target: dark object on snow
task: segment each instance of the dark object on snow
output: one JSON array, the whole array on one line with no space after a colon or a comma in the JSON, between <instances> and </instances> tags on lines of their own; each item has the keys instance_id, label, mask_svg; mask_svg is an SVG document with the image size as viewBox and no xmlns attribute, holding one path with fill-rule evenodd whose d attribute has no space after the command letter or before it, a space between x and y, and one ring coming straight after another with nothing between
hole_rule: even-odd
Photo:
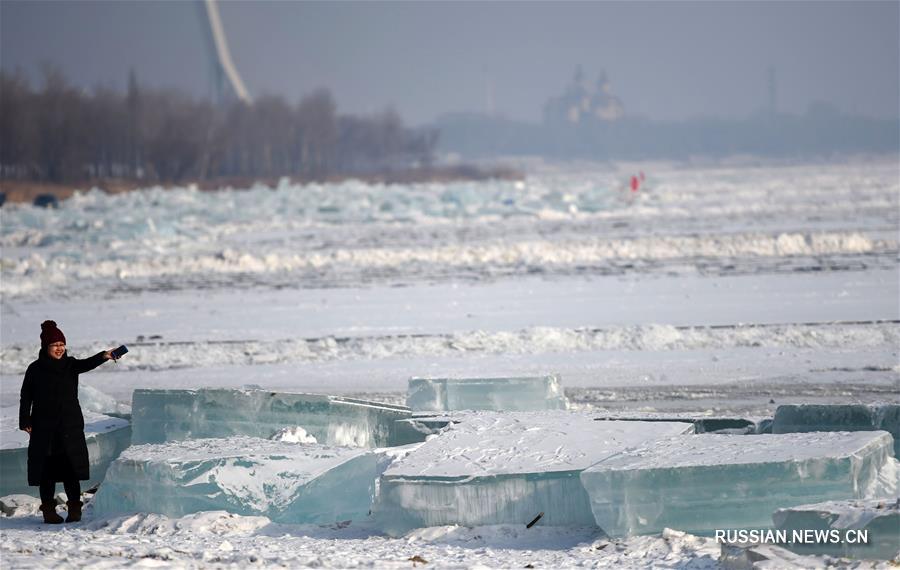
<instances>
[{"instance_id":1,"label":"dark object on snow","mask_svg":"<svg viewBox=\"0 0 900 570\"><path fill-rule=\"evenodd\" d=\"M82 509L83 503L79 500L70 500L66 502L68 514L65 520L66 523L75 522L80 522L82 515Z\"/></svg>"},{"instance_id":2,"label":"dark object on snow","mask_svg":"<svg viewBox=\"0 0 900 570\"><path fill-rule=\"evenodd\" d=\"M37 207L46 208L57 208L59 204L56 196L52 194L39 194L34 198L33 202L33 206Z\"/></svg>"},{"instance_id":3,"label":"dark object on snow","mask_svg":"<svg viewBox=\"0 0 900 570\"><path fill-rule=\"evenodd\" d=\"M56 511L56 502L45 502L41 504L40 510L43 513L44 523L49 524L59 524L63 523L63 519Z\"/></svg>"},{"instance_id":4,"label":"dark object on snow","mask_svg":"<svg viewBox=\"0 0 900 570\"><path fill-rule=\"evenodd\" d=\"M526 525L526 528L529 529L535 525L543 516L545 512L540 512L531 522Z\"/></svg>"},{"instance_id":5,"label":"dark object on snow","mask_svg":"<svg viewBox=\"0 0 900 570\"><path fill-rule=\"evenodd\" d=\"M415 567L417 563L425 564L429 564L427 560L418 555L415 555L409 558L408 557L408 561L412 561L413 563L413 567Z\"/></svg>"}]
</instances>

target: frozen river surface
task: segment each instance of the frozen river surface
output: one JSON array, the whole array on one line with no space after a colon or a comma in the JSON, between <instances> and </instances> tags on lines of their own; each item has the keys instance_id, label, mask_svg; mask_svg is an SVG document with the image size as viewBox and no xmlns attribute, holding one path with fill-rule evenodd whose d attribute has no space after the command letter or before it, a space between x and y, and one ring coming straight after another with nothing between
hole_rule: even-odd
<instances>
[{"instance_id":1,"label":"frozen river surface","mask_svg":"<svg viewBox=\"0 0 900 570\"><path fill-rule=\"evenodd\" d=\"M900 401L900 282L898 278L898 165L894 159L846 164L696 169L662 164L610 167L538 168L524 181L378 187L358 183L206 192L152 189L114 196L88 191L50 211L12 204L2 209L2 322L0 326L0 406L15 405L24 368L36 356L40 321L54 318L67 335L70 353L80 357L125 342L132 350L126 358L83 377L81 381L128 403L132 389L260 386L401 402L410 376L492 376L560 374L568 396L577 407L620 410L715 412L769 416L780 403ZM457 531L418 532L408 544L427 544L418 553L445 566L644 565L641 552L660 563L677 549L684 563L714 568L717 546L680 537L645 537L600 550L589 533L573 541L546 532L533 544L515 530L467 534ZM173 564L248 563L233 552L251 553L273 564L343 566L393 563L391 540L369 536L363 528L288 532L293 550L272 554L272 527L218 521L221 530L197 531L203 538L162 558ZM102 534L81 561L126 566L145 556L138 537L188 544L181 536L202 526L197 520L160 523L141 517L72 532ZM24 555L45 533L15 519L2 527L2 548L22 564L50 565L53 559ZM310 553L334 538L344 538L346 556ZM626 191L623 183L640 169L649 176L639 193Z\"/></svg>"}]
</instances>

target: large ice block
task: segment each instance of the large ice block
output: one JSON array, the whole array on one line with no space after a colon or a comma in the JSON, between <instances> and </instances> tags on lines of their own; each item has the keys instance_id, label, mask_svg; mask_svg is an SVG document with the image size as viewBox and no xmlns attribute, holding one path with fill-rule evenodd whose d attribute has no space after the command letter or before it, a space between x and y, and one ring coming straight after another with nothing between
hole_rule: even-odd
<instances>
[{"instance_id":1,"label":"large ice block","mask_svg":"<svg viewBox=\"0 0 900 570\"><path fill-rule=\"evenodd\" d=\"M395 421L410 417L410 411L405 407L334 396L254 390L200 389L196 390L135 390L132 403L133 443L158 443L196 438L207 438L243 435L268 439L282 428L299 426L322 444L370 447L393 445L397 437Z\"/></svg>"},{"instance_id":2,"label":"large ice block","mask_svg":"<svg viewBox=\"0 0 900 570\"><path fill-rule=\"evenodd\" d=\"M552 411L547 412L473 412L446 426L445 430L393 464L382 477L374 511L378 527L389 534L399 534L413 528L457 524L469 526L500 524L527 524L542 512L540 524L562 526L595 525L579 473L594 463L638 444L693 432L691 423L596 422L592 415L579 412Z\"/></svg>"},{"instance_id":3,"label":"large ice block","mask_svg":"<svg viewBox=\"0 0 900 570\"><path fill-rule=\"evenodd\" d=\"M27 477L27 451L29 434L18 429L18 406L0 407L0 496L15 494L23 494L38 496L38 488L28 486ZM128 421L92 412L84 411L85 433L90 465L90 480L82 483L82 489L89 489L102 481L109 465L130 443L131 435L131 427Z\"/></svg>"},{"instance_id":4,"label":"large ice block","mask_svg":"<svg viewBox=\"0 0 900 570\"><path fill-rule=\"evenodd\" d=\"M364 518L370 510L378 476L390 462L389 451L266 440L242 436L196 440L131 446L111 466L93 502L96 513L104 515L121 512L150 512L175 517L206 510L225 510L236 514L266 516L274 521L290 523L330 523Z\"/></svg>"},{"instance_id":5,"label":"large ice block","mask_svg":"<svg viewBox=\"0 0 900 570\"><path fill-rule=\"evenodd\" d=\"M492 410L497 411L530 411L566 409L568 404L563 392L560 378L555 375L536 377L444 379L438 378L411 378L408 385L407 406L414 411Z\"/></svg>"},{"instance_id":6,"label":"large ice block","mask_svg":"<svg viewBox=\"0 0 900 570\"><path fill-rule=\"evenodd\" d=\"M651 422L655 421L672 422L689 422L694 425L695 433L714 433L753 434L758 433L759 423L762 419L757 420L738 417L714 416L686 413L678 414L622 412L624 413L595 413L595 419L600 420L635 421Z\"/></svg>"},{"instance_id":7,"label":"large ice block","mask_svg":"<svg viewBox=\"0 0 900 570\"><path fill-rule=\"evenodd\" d=\"M827 555L861 559L877 559L888 560L900 556L900 499L885 500L835 501L776 510L772 517L775 527L788 532L789 537L796 531L837 531L837 539L814 541L802 544L791 540L785 546L791 550L805 554ZM860 542L863 537L862 532L868 542Z\"/></svg>"},{"instance_id":8,"label":"large ice block","mask_svg":"<svg viewBox=\"0 0 900 570\"><path fill-rule=\"evenodd\" d=\"M804 404L802 405L780 405L776 410L773 426L773 433L792 433L826 431L866 431L883 430L891 433L894 439L894 456L900 459L900 404Z\"/></svg>"},{"instance_id":9,"label":"large ice block","mask_svg":"<svg viewBox=\"0 0 900 570\"><path fill-rule=\"evenodd\" d=\"M580 474L597 524L612 536L656 533L667 527L706 535L718 529L765 528L771 525L771 513L780 508L828 500L857 499L884 496L897 491L897 460L893 459L892 438L887 432L839 432L773 435L729 435L707 434L672 439L638 447L600 461Z\"/></svg>"}]
</instances>

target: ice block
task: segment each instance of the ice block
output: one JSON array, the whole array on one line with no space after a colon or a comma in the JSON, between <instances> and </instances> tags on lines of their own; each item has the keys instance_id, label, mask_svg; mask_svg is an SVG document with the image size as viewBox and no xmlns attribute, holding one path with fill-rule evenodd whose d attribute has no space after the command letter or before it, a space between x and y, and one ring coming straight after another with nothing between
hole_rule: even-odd
<instances>
[{"instance_id":1,"label":"ice block","mask_svg":"<svg viewBox=\"0 0 900 570\"><path fill-rule=\"evenodd\" d=\"M392 465L382 477L374 511L376 523L388 534L399 534L413 528L456 524L470 526L500 524L527 524L543 512L538 524L561 526L595 526L588 499L579 477L580 472L594 463L630 447L680 434L694 433L692 424L657 422L602 422L585 413L557 411L553 412L475 412L467 414L456 423L448 423L444 430Z\"/></svg>"},{"instance_id":2,"label":"ice block","mask_svg":"<svg viewBox=\"0 0 900 570\"><path fill-rule=\"evenodd\" d=\"M195 439L167 443L135 445L126 450L110 467L105 480L93 501L95 513L102 515L125 512L145 512L177 517L201 511L222 510L243 515L267 516L273 521L289 523L331 523L347 520L361 520L369 514L378 476L392 460L388 452L357 448L267 440L243 436L225 438Z\"/></svg>"},{"instance_id":3,"label":"ice block","mask_svg":"<svg viewBox=\"0 0 900 570\"><path fill-rule=\"evenodd\" d=\"M560 378L554 375L535 377L483 378L448 379L444 378L411 378L408 385L407 406L414 411L450 411L459 410L530 411L566 409L568 404L563 392Z\"/></svg>"},{"instance_id":4,"label":"ice block","mask_svg":"<svg viewBox=\"0 0 900 570\"><path fill-rule=\"evenodd\" d=\"M267 439L284 428L301 427L321 444L364 447L393 446L398 436L395 421L411 417L410 411L405 407L334 396L296 393L274 392L262 390L200 389L196 390L135 390L132 405L134 432L133 443L158 443L196 438L210 438L243 435Z\"/></svg>"},{"instance_id":5,"label":"ice block","mask_svg":"<svg viewBox=\"0 0 900 570\"><path fill-rule=\"evenodd\" d=\"M774 435L729 435L705 434L666 440L627 450L598 462L582 472L581 479L588 494L596 523L612 536L656 533L667 527L698 534L711 534L716 529L766 528L771 525L771 513L778 509L812 502L889 496L897 491L897 460L893 458L893 440L887 432L866 432L846 433L830 432Z\"/></svg>"}]
</instances>

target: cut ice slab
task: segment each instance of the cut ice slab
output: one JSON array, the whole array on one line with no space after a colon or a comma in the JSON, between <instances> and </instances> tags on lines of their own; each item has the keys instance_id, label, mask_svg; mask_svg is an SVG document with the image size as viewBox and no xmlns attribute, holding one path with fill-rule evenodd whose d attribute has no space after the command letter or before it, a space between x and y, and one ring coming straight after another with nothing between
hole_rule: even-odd
<instances>
[{"instance_id":1,"label":"cut ice slab","mask_svg":"<svg viewBox=\"0 0 900 570\"><path fill-rule=\"evenodd\" d=\"M224 510L237 514L265 516L276 522L320 524L362 519L369 514L377 478L389 463L394 452L266 440L242 436L132 446L113 463L93 502L96 513L146 512L178 517L201 511Z\"/></svg>"},{"instance_id":2,"label":"cut ice slab","mask_svg":"<svg viewBox=\"0 0 900 570\"><path fill-rule=\"evenodd\" d=\"M815 433L772 435L732 435L702 434L643 445L599 462L580 474L597 524L612 536L656 533L667 527L699 534L710 534L716 529L766 528L771 525L771 514L777 509L821 501L883 497L897 493L898 463L893 457L893 440L887 432Z\"/></svg>"},{"instance_id":3,"label":"cut ice slab","mask_svg":"<svg viewBox=\"0 0 900 570\"><path fill-rule=\"evenodd\" d=\"M716 433L749 434L758 433L759 425L762 421L737 417L717 417L690 413L680 414L648 413L640 413L628 412L626 413L595 413L595 419L602 420L635 421L652 422L656 421L677 422L689 422L694 425L695 433Z\"/></svg>"},{"instance_id":4,"label":"cut ice slab","mask_svg":"<svg viewBox=\"0 0 900 570\"><path fill-rule=\"evenodd\" d=\"M894 439L894 456L900 459L900 404L804 404L802 405L780 405L776 410L773 425L773 433L790 433L828 431L866 431L883 430L891 433Z\"/></svg>"},{"instance_id":5,"label":"cut ice slab","mask_svg":"<svg viewBox=\"0 0 900 570\"><path fill-rule=\"evenodd\" d=\"M376 523L384 532L396 535L413 528L459 524L469 526L504 524L527 524L543 512L540 524L560 526L595 526L588 499L579 477L582 470L627 448L681 434L693 433L693 425L688 423L595 421L592 415L578 412L471 412L392 465L382 476L374 511Z\"/></svg>"},{"instance_id":6,"label":"cut ice slab","mask_svg":"<svg viewBox=\"0 0 900 570\"><path fill-rule=\"evenodd\" d=\"M851 558L888 560L900 555L900 499L888 500L835 501L809 505L804 505L776 511L772 516L776 529L788 531L789 538L794 531L838 531L839 541L819 541L814 544L788 544L788 548L797 552L808 554L839 556ZM868 539L867 543L856 543L859 532L847 531L864 531Z\"/></svg>"},{"instance_id":7,"label":"cut ice slab","mask_svg":"<svg viewBox=\"0 0 900 570\"><path fill-rule=\"evenodd\" d=\"M447 411L462 410L527 411L554 410L567 409L568 402L563 392L560 378L554 375L535 377L445 379L433 378L411 378L408 383L407 406L414 411Z\"/></svg>"},{"instance_id":8,"label":"cut ice slab","mask_svg":"<svg viewBox=\"0 0 900 570\"><path fill-rule=\"evenodd\" d=\"M210 438L243 435L268 439L284 428L301 427L321 444L363 447L392 446L398 438L396 420L412 417L410 411L405 407L327 395L275 392L260 390L209 389L187 390L142 390L134 391L132 408L134 429L133 443L158 443L196 438Z\"/></svg>"},{"instance_id":9,"label":"cut ice slab","mask_svg":"<svg viewBox=\"0 0 900 570\"><path fill-rule=\"evenodd\" d=\"M38 488L28 486L27 475L27 453L29 434L18 429L18 406L0 407L0 496L19 494L38 496ZM81 483L84 490L93 487L102 481L109 465L130 444L131 434L131 427L128 421L92 412L84 411L85 433L90 465L90 480Z\"/></svg>"}]
</instances>

